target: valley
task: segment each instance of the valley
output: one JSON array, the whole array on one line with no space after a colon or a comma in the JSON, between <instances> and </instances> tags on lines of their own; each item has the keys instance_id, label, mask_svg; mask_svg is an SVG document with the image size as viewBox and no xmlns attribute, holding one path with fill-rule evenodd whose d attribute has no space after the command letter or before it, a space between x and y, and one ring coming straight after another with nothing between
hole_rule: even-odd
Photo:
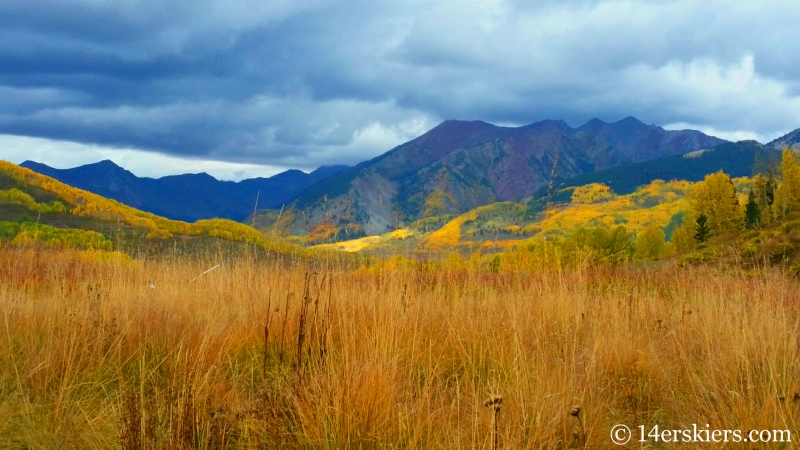
<instances>
[{"instance_id":1,"label":"valley","mask_svg":"<svg viewBox=\"0 0 800 450\"><path fill-rule=\"evenodd\" d=\"M305 189L279 209L262 209L241 221L216 218L190 222L168 219L6 162L0 163L0 301L6 323L0 345L0 391L0 446L103 448L608 448L608 430L618 423L682 427L694 418L747 430L796 430L795 399L800 397L800 372L786 355L795 354L800 266L800 155L785 146L795 134L765 145L753 141L723 142L692 133L673 135L628 120L614 124L586 124L606 130L626 125L677 144L646 156L616 141L622 150L563 152L527 168L539 175L513 175L516 185L492 178L520 130L498 128L479 123L447 123L386 155L331 175ZM589 138L556 122L528 127L555 130Z\"/></svg>"}]
</instances>

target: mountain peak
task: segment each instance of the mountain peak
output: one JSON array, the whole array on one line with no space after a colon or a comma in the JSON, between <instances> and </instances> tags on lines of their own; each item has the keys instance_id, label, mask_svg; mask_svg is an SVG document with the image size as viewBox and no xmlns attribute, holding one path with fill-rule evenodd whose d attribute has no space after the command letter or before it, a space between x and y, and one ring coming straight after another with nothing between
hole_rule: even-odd
<instances>
[{"instance_id":1,"label":"mountain peak","mask_svg":"<svg viewBox=\"0 0 800 450\"><path fill-rule=\"evenodd\" d=\"M643 122L636 118L632 116L629 116L623 119L622 119L615 123L616 124L629 125L645 125Z\"/></svg>"},{"instance_id":2,"label":"mountain peak","mask_svg":"<svg viewBox=\"0 0 800 450\"><path fill-rule=\"evenodd\" d=\"M496 126L482 121L446 120L423 135L373 159L362 163L339 176L317 184L297 197L291 208L304 212L286 226L295 234L306 234L318 223L333 220L337 226L357 225L369 234L377 234L431 215L460 214L470 209L496 201L515 201L530 195L540 187L547 184L557 160L556 176L565 177L710 147L724 141L696 132L667 131L651 125L646 125L634 117L627 117L617 122L608 123L596 118L575 130L561 120L546 120L519 127ZM445 193L448 200L434 212L427 205L433 193Z\"/></svg>"},{"instance_id":3,"label":"mountain peak","mask_svg":"<svg viewBox=\"0 0 800 450\"><path fill-rule=\"evenodd\" d=\"M50 169L52 170L53 168L45 164L30 160L27 160L18 165L21 167L27 168L35 171L38 172L38 169Z\"/></svg>"},{"instance_id":4,"label":"mountain peak","mask_svg":"<svg viewBox=\"0 0 800 450\"><path fill-rule=\"evenodd\" d=\"M394 149L388 153L377 158L380 159L399 150L406 160L419 162L433 158L437 158L459 147L473 145L480 142L484 142L486 138L502 128L482 121L447 120L415 139ZM408 167L412 172L418 168Z\"/></svg>"},{"instance_id":5,"label":"mountain peak","mask_svg":"<svg viewBox=\"0 0 800 450\"><path fill-rule=\"evenodd\" d=\"M320 179L329 177L349 168L351 166L343 165L331 165L327 166L321 166L314 170L309 175L320 178Z\"/></svg>"},{"instance_id":6,"label":"mountain peak","mask_svg":"<svg viewBox=\"0 0 800 450\"><path fill-rule=\"evenodd\" d=\"M548 119L537 122L519 128L524 129L530 130L541 129L551 127L563 131L568 131L572 129L566 122L562 120L556 120Z\"/></svg>"},{"instance_id":7,"label":"mountain peak","mask_svg":"<svg viewBox=\"0 0 800 450\"><path fill-rule=\"evenodd\" d=\"M578 128L579 130L592 133L598 132L609 133L644 131L650 129L656 129L661 128L654 125L649 125L632 116L629 116L615 122L606 122L598 118L593 118Z\"/></svg>"},{"instance_id":8,"label":"mountain peak","mask_svg":"<svg viewBox=\"0 0 800 450\"><path fill-rule=\"evenodd\" d=\"M782 150L784 148L800 148L800 129L796 129L768 143L766 146Z\"/></svg>"},{"instance_id":9,"label":"mountain peak","mask_svg":"<svg viewBox=\"0 0 800 450\"><path fill-rule=\"evenodd\" d=\"M446 136L450 137L456 135L461 135L461 136L487 129L496 128L494 125L478 120L473 121L453 120L446 120L435 127L423 136L427 135Z\"/></svg>"},{"instance_id":10,"label":"mountain peak","mask_svg":"<svg viewBox=\"0 0 800 450\"><path fill-rule=\"evenodd\" d=\"M88 168L89 167L106 169L107 170L119 169L124 170L123 168L112 161L112 160L107 159L96 162L88 164L82 167Z\"/></svg>"}]
</instances>

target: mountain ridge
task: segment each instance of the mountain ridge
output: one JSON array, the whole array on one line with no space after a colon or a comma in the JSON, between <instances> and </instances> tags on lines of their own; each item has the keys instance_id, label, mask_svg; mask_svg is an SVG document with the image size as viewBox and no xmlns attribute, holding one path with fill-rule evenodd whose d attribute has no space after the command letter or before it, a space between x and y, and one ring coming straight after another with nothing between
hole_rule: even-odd
<instances>
[{"instance_id":1,"label":"mountain ridge","mask_svg":"<svg viewBox=\"0 0 800 450\"><path fill-rule=\"evenodd\" d=\"M780 160L780 151L758 142L745 140L720 144L714 147L701 151L640 162L567 178L553 180L549 201L554 203L569 202L573 188L594 183L600 183L609 186L615 194L624 195L633 193L637 188L659 179L666 182L673 180L695 182L703 180L706 175L722 170L733 178L753 176L758 170L777 166ZM548 201L548 187L544 186L535 192L528 203L537 202L540 208Z\"/></svg>"},{"instance_id":2,"label":"mountain ridge","mask_svg":"<svg viewBox=\"0 0 800 450\"><path fill-rule=\"evenodd\" d=\"M218 180L205 172L190 174L171 175L159 178L139 177L108 159L97 162L68 169L58 169L33 161L26 161L19 165L68 184L121 202L139 209L172 219L191 222L202 219L223 218L240 221L250 215L256 205L256 197L261 207L276 208L289 201L304 189L346 168L348 166L323 166L308 174L294 168L273 176L247 179L238 182Z\"/></svg>"},{"instance_id":3,"label":"mountain ridge","mask_svg":"<svg viewBox=\"0 0 800 450\"><path fill-rule=\"evenodd\" d=\"M800 127L766 144L767 146L781 150L784 148L800 149Z\"/></svg>"},{"instance_id":4,"label":"mountain ridge","mask_svg":"<svg viewBox=\"0 0 800 450\"><path fill-rule=\"evenodd\" d=\"M562 120L546 120L519 127L501 127L481 121L444 121L424 134L377 157L346 170L305 190L290 205L297 213L285 232L301 236L323 223L339 226L357 225L368 234L378 234L400 227L401 223L439 214L456 214L496 201L517 200L530 195L547 182L555 164L556 176L566 177L622 165L708 148L727 141L692 130L668 131L658 126L645 124L634 117L627 117L611 124L596 118L574 129Z\"/></svg>"}]
</instances>

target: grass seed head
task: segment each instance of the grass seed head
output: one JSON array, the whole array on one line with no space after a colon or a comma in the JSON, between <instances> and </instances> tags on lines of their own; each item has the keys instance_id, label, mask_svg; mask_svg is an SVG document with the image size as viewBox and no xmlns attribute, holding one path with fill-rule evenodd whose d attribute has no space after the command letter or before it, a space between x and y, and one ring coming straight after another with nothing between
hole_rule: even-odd
<instances>
[{"instance_id":1,"label":"grass seed head","mask_svg":"<svg viewBox=\"0 0 800 450\"><path fill-rule=\"evenodd\" d=\"M502 397L498 395L492 395L485 403L484 401L484 406L495 409L495 410L499 410L502 403Z\"/></svg>"}]
</instances>

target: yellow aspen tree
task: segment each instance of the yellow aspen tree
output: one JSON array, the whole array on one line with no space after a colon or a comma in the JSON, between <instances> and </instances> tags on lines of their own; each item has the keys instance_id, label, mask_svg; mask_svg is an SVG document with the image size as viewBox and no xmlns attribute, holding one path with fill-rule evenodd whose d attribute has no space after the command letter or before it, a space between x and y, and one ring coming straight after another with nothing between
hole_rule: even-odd
<instances>
[{"instance_id":1,"label":"yellow aspen tree","mask_svg":"<svg viewBox=\"0 0 800 450\"><path fill-rule=\"evenodd\" d=\"M673 231L671 238L671 242L675 251L679 253L685 252L694 248L696 244L696 241L694 237L695 231L695 222L686 217L682 225Z\"/></svg>"},{"instance_id":2,"label":"yellow aspen tree","mask_svg":"<svg viewBox=\"0 0 800 450\"><path fill-rule=\"evenodd\" d=\"M784 216L790 212L800 211L800 163L798 163L799 156L796 152L786 148L782 152L781 173L782 181L776 192L775 204L780 208L781 216Z\"/></svg>"},{"instance_id":3,"label":"yellow aspen tree","mask_svg":"<svg viewBox=\"0 0 800 450\"><path fill-rule=\"evenodd\" d=\"M739 204L735 187L729 175L721 171L707 175L703 181L694 185L690 192L689 199L692 215L696 217L703 215L708 216L708 223L714 235L718 235L739 230L743 227L744 219L743 212Z\"/></svg>"},{"instance_id":4,"label":"yellow aspen tree","mask_svg":"<svg viewBox=\"0 0 800 450\"><path fill-rule=\"evenodd\" d=\"M571 197L571 202L574 204L590 204L613 198L613 193L607 185L599 183L593 183L575 188Z\"/></svg>"},{"instance_id":5,"label":"yellow aspen tree","mask_svg":"<svg viewBox=\"0 0 800 450\"><path fill-rule=\"evenodd\" d=\"M665 233L661 228L654 224L650 224L637 236L635 258L640 259L656 259L666 254L666 250Z\"/></svg>"}]
</instances>

